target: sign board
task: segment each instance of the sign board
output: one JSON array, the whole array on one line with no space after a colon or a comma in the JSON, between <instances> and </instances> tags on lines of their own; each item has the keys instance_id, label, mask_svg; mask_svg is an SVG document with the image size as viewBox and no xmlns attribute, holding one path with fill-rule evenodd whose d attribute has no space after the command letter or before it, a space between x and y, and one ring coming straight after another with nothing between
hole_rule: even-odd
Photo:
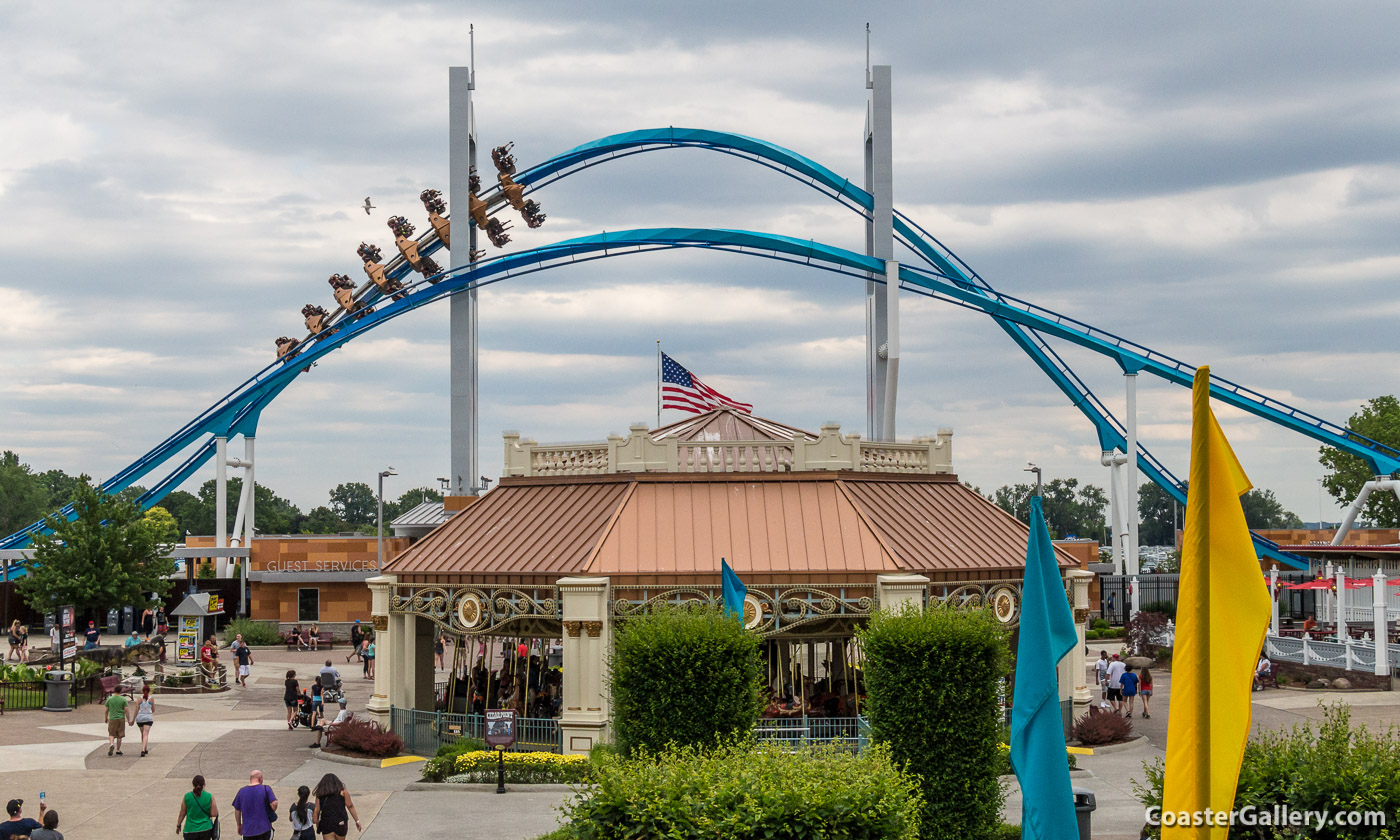
<instances>
[{"instance_id":1,"label":"sign board","mask_svg":"<svg viewBox=\"0 0 1400 840\"><path fill-rule=\"evenodd\" d=\"M199 661L200 634L202 620L197 616L179 616L176 659L177 663L195 663Z\"/></svg>"},{"instance_id":2,"label":"sign board","mask_svg":"<svg viewBox=\"0 0 1400 840\"><path fill-rule=\"evenodd\" d=\"M75 630L76 613L74 605L65 605L60 607L61 661L68 660L76 658L77 648Z\"/></svg>"},{"instance_id":3,"label":"sign board","mask_svg":"<svg viewBox=\"0 0 1400 840\"><path fill-rule=\"evenodd\" d=\"M487 709L485 713L485 742L488 748L508 748L514 745L516 738L516 712L512 709L499 709L495 710Z\"/></svg>"}]
</instances>

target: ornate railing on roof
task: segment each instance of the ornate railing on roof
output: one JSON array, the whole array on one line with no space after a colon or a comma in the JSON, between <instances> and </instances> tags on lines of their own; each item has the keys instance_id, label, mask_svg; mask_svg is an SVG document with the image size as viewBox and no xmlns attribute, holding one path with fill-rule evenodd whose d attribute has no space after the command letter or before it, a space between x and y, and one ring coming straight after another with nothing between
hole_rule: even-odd
<instances>
[{"instance_id":1,"label":"ornate railing on roof","mask_svg":"<svg viewBox=\"0 0 1400 840\"><path fill-rule=\"evenodd\" d=\"M472 635L508 634L515 635L547 635L541 630L552 630L548 635L556 635L562 612L557 586L512 587L497 587L397 584L392 587L389 606L391 614L411 614L430 620L449 633Z\"/></svg>"},{"instance_id":2,"label":"ornate railing on roof","mask_svg":"<svg viewBox=\"0 0 1400 840\"><path fill-rule=\"evenodd\" d=\"M935 437L919 437L910 442L865 442L859 434L842 435L838 424L826 424L816 440L702 440L652 439L645 424L635 424L627 436L611 435L604 443L541 444L510 431L505 434L505 476L550 476L654 472L773 472L827 470L851 470L883 473L952 474L952 429L941 429Z\"/></svg>"},{"instance_id":3,"label":"ornate railing on roof","mask_svg":"<svg viewBox=\"0 0 1400 840\"><path fill-rule=\"evenodd\" d=\"M834 623L848 623L852 620L868 618L877 605L873 585L846 585L824 589L810 586L749 587L744 608L744 627L763 636L775 636L798 631L821 632ZM622 620L646 613L659 606L692 603L715 607L723 604L720 587L662 587L612 586L612 618Z\"/></svg>"}]
</instances>

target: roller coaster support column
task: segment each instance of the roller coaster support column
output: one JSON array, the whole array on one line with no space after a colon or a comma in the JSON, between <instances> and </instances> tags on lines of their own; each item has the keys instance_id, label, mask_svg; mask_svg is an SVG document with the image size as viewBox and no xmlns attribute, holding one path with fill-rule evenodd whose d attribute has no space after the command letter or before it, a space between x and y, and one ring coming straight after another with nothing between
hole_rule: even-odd
<instances>
[{"instance_id":1,"label":"roller coaster support column","mask_svg":"<svg viewBox=\"0 0 1400 840\"><path fill-rule=\"evenodd\" d=\"M1127 463L1127 456L1119 450L1115 449L1101 453L1101 464L1110 468L1110 518L1112 534L1111 554L1115 568L1115 573L1123 575L1126 571L1127 544L1124 525L1125 519L1123 512L1124 504L1120 476L1122 466Z\"/></svg>"},{"instance_id":2,"label":"roller coaster support column","mask_svg":"<svg viewBox=\"0 0 1400 840\"><path fill-rule=\"evenodd\" d=\"M1332 541L1331 545L1343 545L1347 535L1352 528L1358 516L1364 508L1370 495L1376 491L1393 491L1400 498L1400 480L1379 477L1365 483L1362 487L1357 497L1349 508Z\"/></svg>"},{"instance_id":3,"label":"roller coaster support column","mask_svg":"<svg viewBox=\"0 0 1400 840\"><path fill-rule=\"evenodd\" d=\"M867 432L870 439L889 441L895 440L895 403L898 363L898 274L894 273L886 284L867 281L866 318L867 344ZM867 88L870 92L865 139L865 187L873 196L873 212L867 227L867 255L888 262L894 259L894 231L893 224L891 112L891 67L886 64L867 68Z\"/></svg>"},{"instance_id":4,"label":"roller coaster support column","mask_svg":"<svg viewBox=\"0 0 1400 840\"><path fill-rule=\"evenodd\" d=\"M227 437L217 437L215 457L216 474L215 507L215 548L228 548L226 486L227 482ZM219 577L225 577L228 559L225 557L216 558L216 572ZM187 563L194 561L186 559Z\"/></svg>"},{"instance_id":5,"label":"roller coaster support column","mask_svg":"<svg viewBox=\"0 0 1400 840\"><path fill-rule=\"evenodd\" d=\"M1128 524L1128 535L1127 572L1131 577L1130 603L1128 617L1132 617L1138 612L1140 601L1140 589L1137 578L1139 571L1139 517L1138 502L1139 472L1136 460L1138 445L1137 433L1136 396L1137 372L1128 370L1125 374L1126 388L1126 441L1125 452L1127 459L1125 466L1127 482L1127 501L1125 513Z\"/></svg>"},{"instance_id":6,"label":"roller coaster support column","mask_svg":"<svg viewBox=\"0 0 1400 840\"><path fill-rule=\"evenodd\" d=\"M450 303L450 481L449 495L473 495L478 481L477 459L478 417L477 291L473 288L452 296ZM454 269L468 266L477 241L477 229L470 221L468 202L470 173L476 162L476 132L471 94L474 89L474 57L473 67L449 67L449 209L458 226L453 232L457 247L452 249L448 265Z\"/></svg>"},{"instance_id":7,"label":"roller coaster support column","mask_svg":"<svg viewBox=\"0 0 1400 840\"><path fill-rule=\"evenodd\" d=\"M1385 676L1389 674L1388 635L1388 622L1387 607L1388 593L1387 578L1383 571L1378 570L1373 576L1373 636L1375 648L1374 675Z\"/></svg>"}]
</instances>

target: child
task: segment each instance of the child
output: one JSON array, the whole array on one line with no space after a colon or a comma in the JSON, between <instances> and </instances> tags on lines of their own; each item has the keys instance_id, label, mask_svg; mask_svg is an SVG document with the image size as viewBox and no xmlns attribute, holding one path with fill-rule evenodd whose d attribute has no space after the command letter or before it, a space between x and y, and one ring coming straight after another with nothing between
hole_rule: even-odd
<instances>
[{"instance_id":1,"label":"child","mask_svg":"<svg viewBox=\"0 0 1400 840\"><path fill-rule=\"evenodd\" d=\"M1125 710L1125 716L1130 719L1133 715L1134 701L1138 691L1139 677L1134 671L1134 666L1128 664L1120 679L1121 688Z\"/></svg>"},{"instance_id":2,"label":"child","mask_svg":"<svg viewBox=\"0 0 1400 840\"><path fill-rule=\"evenodd\" d=\"M1149 708L1149 699L1153 693L1153 685L1152 676L1149 668L1145 667L1142 670L1139 681L1138 695L1143 701L1142 719L1150 719Z\"/></svg>"}]
</instances>

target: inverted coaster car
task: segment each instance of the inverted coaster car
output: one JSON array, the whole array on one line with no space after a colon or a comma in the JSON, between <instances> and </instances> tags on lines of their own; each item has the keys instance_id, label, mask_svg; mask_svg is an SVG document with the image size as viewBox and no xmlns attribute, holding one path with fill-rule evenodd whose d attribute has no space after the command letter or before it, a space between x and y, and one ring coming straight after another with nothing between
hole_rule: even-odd
<instances>
[{"instance_id":1,"label":"inverted coaster car","mask_svg":"<svg viewBox=\"0 0 1400 840\"><path fill-rule=\"evenodd\" d=\"M381 262L382 256L380 249L376 246L365 243L361 243L357 251L363 262L364 271L370 280L386 295L397 293L392 296L394 300L402 299L406 293L402 292L403 285L399 280L388 278L385 267Z\"/></svg>"},{"instance_id":2,"label":"inverted coaster car","mask_svg":"<svg viewBox=\"0 0 1400 840\"><path fill-rule=\"evenodd\" d=\"M389 227L394 233L396 238L395 242L400 252L413 269L429 279L443 270L430 258L419 254L417 242L411 238L415 230L414 226L401 216L394 216L389 219L387 223Z\"/></svg>"},{"instance_id":3,"label":"inverted coaster car","mask_svg":"<svg viewBox=\"0 0 1400 840\"><path fill-rule=\"evenodd\" d=\"M450 248L450 221L442 216L448 210L438 190L428 189L421 192L420 197L428 213L429 222L445 247Z\"/></svg>"}]
</instances>

